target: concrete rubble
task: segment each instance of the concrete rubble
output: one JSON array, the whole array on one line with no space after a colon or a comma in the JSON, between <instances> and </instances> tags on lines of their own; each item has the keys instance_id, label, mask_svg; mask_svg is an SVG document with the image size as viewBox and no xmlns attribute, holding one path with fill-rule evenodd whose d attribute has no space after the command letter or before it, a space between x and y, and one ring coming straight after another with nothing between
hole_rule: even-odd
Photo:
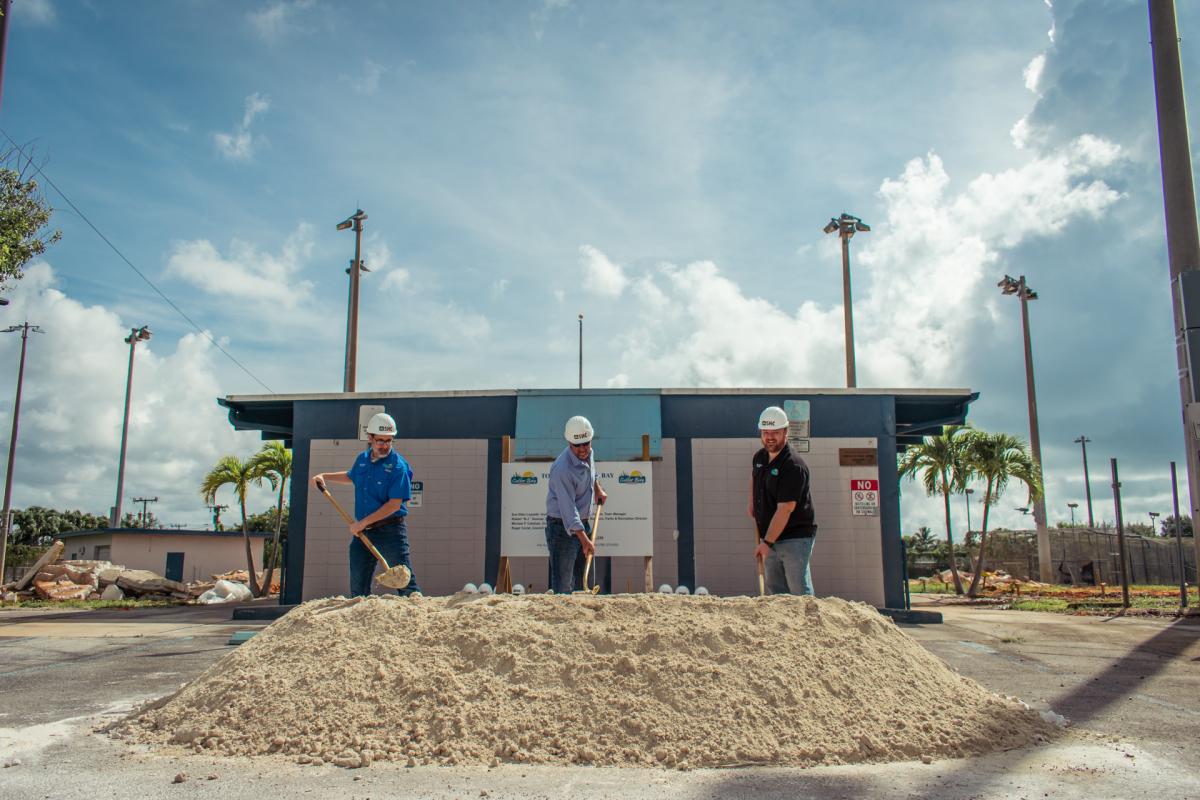
<instances>
[{"instance_id":1,"label":"concrete rubble","mask_svg":"<svg viewBox=\"0 0 1200 800\"><path fill-rule=\"evenodd\" d=\"M13 583L0 586L0 598L6 602L31 599L59 601L74 600L120 600L129 598L183 602L191 602L214 586L216 581L232 579L237 581L238 571L212 576L212 580L185 583L168 579L151 571L127 568L107 561L87 560L60 560L64 544L57 540L22 578ZM243 570L239 573L244 584L247 573ZM271 583L278 592L277 580Z\"/></svg>"}]
</instances>

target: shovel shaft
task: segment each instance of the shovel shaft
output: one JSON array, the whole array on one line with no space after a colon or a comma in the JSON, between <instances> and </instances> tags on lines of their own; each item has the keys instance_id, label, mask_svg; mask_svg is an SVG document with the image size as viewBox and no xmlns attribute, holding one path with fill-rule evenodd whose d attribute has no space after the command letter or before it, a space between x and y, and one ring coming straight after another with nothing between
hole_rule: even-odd
<instances>
[{"instance_id":1,"label":"shovel shaft","mask_svg":"<svg viewBox=\"0 0 1200 800\"><path fill-rule=\"evenodd\" d=\"M386 560L370 541L366 535L360 532L354 534L372 554L379 562L385 570L391 569ZM348 525L353 525L354 521L345 511L323 484L319 489L331 503L340 515Z\"/></svg>"},{"instance_id":2,"label":"shovel shaft","mask_svg":"<svg viewBox=\"0 0 1200 800\"><path fill-rule=\"evenodd\" d=\"M594 546L597 537L603 506L602 504L597 504L596 511L589 539ZM588 555L585 560L585 569L583 575L583 585L581 588L586 591L588 587L588 578L594 555L594 553Z\"/></svg>"}]
</instances>

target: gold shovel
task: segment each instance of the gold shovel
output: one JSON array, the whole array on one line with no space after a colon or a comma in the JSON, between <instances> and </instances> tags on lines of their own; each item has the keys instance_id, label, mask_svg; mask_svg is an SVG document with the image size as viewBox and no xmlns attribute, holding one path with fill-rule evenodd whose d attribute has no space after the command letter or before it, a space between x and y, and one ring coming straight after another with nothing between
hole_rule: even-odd
<instances>
[{"instance_id":1,"label":"gold shovel","mask_svg":"<svg viewBox=\"0 0 1200 800\"><path fill-rule=\"evenodd\" d=\"M583 575L583 583L582 590L590 592L594 594L598 593L600 588L598 584L591 589L588 589L588 576L593 561L594 551L587 556L585 562L585 569ZM603 507L603 504L598 503L596 507L596 512L589 539L594 546L596 540Z\"/></svg>"},{"instance_id":2,"label":"gold shovel","mask_svg":"<svg viewBox=\"0 0 1200 800\"><path fill-rule=\"evenodd\" d=\"M386 587L396 589L404 589L411 581L411 571L403 564L390 568L386 560L370 541L364 533L360 532L355 534L363 544L381 564L384 571L375 576L375 581ZM323 481L317 481L317 487L333 505L338 512L348 525L353 525L354 521L344 510L328 490Z\"/></svg>"}]
</instances>

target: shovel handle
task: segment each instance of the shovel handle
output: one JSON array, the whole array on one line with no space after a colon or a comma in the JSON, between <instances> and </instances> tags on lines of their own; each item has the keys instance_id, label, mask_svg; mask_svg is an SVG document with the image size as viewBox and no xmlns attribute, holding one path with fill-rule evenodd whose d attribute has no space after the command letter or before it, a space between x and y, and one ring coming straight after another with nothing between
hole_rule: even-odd
<instances>
[{"instance_id":1,"label":"shovel handle","mask_svg":"<svg viewBox=\"0 0 1200 800\"><path fill-rule=\"evenodd\" d=\"M323 481L317 483L318 488L332 504L347 524L348 525L353 525L354 521L345 511L329 491ZM388 563L366 536L361 532L356 532L355 535L380 563L385 570L391 569Z\"/></svg>"},{"instance_id":2,"label":"shovel handle","mask_svg":"<svg viewBox=\"0 0 1200 800\"><path fill-rule=\"evenodd\" d=\"M596 511L589 540L594 546L596 540L603 507L603 503L597 503ZM588 587L588 576L593 560L594 552L586 557L585 562L585 569L583 575L583 584L582 589L586 591Z\"/></svg>"}]
</instances>

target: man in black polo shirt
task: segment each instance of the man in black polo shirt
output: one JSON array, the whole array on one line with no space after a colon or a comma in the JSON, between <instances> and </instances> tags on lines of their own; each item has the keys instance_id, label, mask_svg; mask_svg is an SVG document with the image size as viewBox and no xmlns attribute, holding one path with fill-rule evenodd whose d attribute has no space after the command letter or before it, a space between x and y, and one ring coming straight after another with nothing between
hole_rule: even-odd
<instances>
[{"instance_id":1,"label":"man in black polo shirt","mask_svg":"<svg viewBox=\"0 0 1200 800\"><path fill-rule=\"evenodd\" d=\"M802 458L791 450L787 443L788 417L782 408L773 406L763 410L758 425L763 446L753 457L751 492L748 514L755 522L760 539L755 551L756 559L764 559L766 589L771 594L813 595L809 564L816 531L815 519L811 495L809 470Z\"/></svg>"}]
</instances>

